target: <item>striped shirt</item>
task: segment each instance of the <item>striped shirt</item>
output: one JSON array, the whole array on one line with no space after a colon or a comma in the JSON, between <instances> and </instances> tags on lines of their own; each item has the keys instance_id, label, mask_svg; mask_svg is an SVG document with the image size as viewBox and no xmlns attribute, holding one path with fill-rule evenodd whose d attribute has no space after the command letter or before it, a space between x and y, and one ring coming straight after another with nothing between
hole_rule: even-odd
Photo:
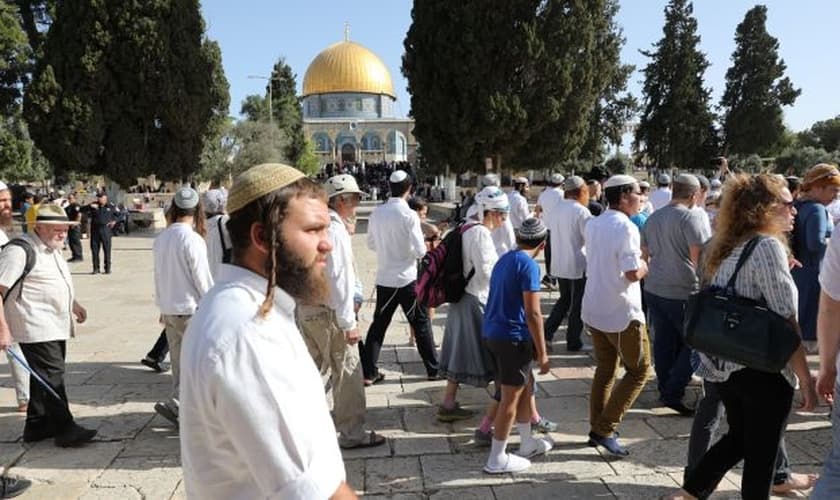
<instances>
[{"instance_id":1,"label":"striped shirt","mask_svg":"<svg viewBox=\"0 0 840 500\"><path fill-rule=\"evenodd\" d=\"M735 282L735 291L740 296L756 300L764 300L769 309L786 318L797 315L798 292L789 270L787 253L782 243L774 237L764 237L759 242L739 272ZM731 374L746 367L734 362L699 353L700 363L695 374L711 382L722 382L728 379ZM735 248L721 264L710 284L711 286L725 287L734 271L746 242ZM786 366L781 373L794 388L797 384L797 379L790 367Z\"/></svg>"}]
</instances>

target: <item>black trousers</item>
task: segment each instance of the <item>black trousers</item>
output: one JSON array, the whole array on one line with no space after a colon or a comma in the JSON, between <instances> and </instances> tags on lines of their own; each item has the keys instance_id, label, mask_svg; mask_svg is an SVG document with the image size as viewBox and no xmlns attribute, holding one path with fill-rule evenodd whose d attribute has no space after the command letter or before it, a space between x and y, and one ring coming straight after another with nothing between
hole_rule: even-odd
<instances>
[{"instance_id":1,"label":"black trousers","mask_svg":"<svg viewBox=\"0 0 840 500\"><path fill-rule=\"evenodd\" d=\"M719 441L708 450L694 470L686 477L684 488L687 492L701 499L710 496L727 472L743 459L744 463L741 488L743 500L768 499L773 481L779 444L791 407L794 390L781 374L762 372L748 368L730 374L729 379L715 385L725 409L729 430Z\"/></svg>"},{"instance_id":2,"label":"black trousers","mask_svg":"<svg viewBox=\"0 0 840 500\"><path fill-rule=\"evenodd\" d=\"M68 231L68 235L67 237L73 260L83 260L83 253L81 241L81 228L77 225L75 226L71 226Z\"/></svg>"},{"instance_id":3,"label":"black trousers","mask_svg":"<svg viewBox=\"0 0 840 500\"><path fill-rule=\"evenodd\" d=\"M364 375L365 379L373 379L378 373L377 363L386 332L398 305L402 308L410 324L414 328L416 345L429 377L437 376L438 366L430 321L426 309L417 303L416 296L414 289L415 283L413 282L401 288L393 288L376 285L376 307L372 323L367 333L364 345L360 345L360 352Z\"/></svg>"},{"instance_id":4,"label":"black trousers","mask_svg":"<svg viewBox=\"0 0 840 500\"><path fill-rule=\"evenodd\" d=\"M582 345L581 335L583 330L583 323L581 319L581 307L586 281L586 277L578 279L568 279L558 278L558 284L560 297L552 308L551 312L544 324L544 330L547 341L552 341L557 330L568 313L568 326L566 335L567 349L573 350L580 349Z\"/></svg>"},{"instance_id":5,"label":"black trousers","mask_svg":"<svg viewBox=\"0 0 840 500\"><path fill-rule=\"evenodd\" d=\"M169 350L168 341L166 335L166 331L164 327L160 333L160 334L152 349L147 353L147 357L156 361L160 363L164 361Z\"/></svg>"},{"instance_id":6,"label":"black trousers","mask_svg":"<svg viewBox=\"0 0 840 500\"><path fill-rule=\"evenodd\" d=\"M30 377L30 399L28 405L24 434L31 433L45 433L60 434L73 424L74 419L69 409L64 380L66 348L66 342L62 340L36 343L21 343L20 347L31 369L49 384L62 399L57 399L44 388L34 377Z\"/></svg>"},{"instance_id":7,"label":"black trousers","mask_svg":"<svg viewBox=\"0 0 840 500\"><path fill-rule=\"evenodd\" d=\"M106 273L111 270L111 246L112 232L110 228L106 226L92 226L91 231L91 243L93 270L98 272L100 269L99 253L101 248L104 254L104 265Z\"/></svg>"},{"instance_id":8,"label":"black trousers","mask_svg":"<svg viewBox=\"0 0 840 500\"><path fill-rule=\"evenodd\" d=\"M543 251L544 255L546 274L546 276L551 277L551 272L550 268L551 264L551 240L550 231L547 231L547 235L545 241L545 246Z\"/></svg>"}]
</instances>

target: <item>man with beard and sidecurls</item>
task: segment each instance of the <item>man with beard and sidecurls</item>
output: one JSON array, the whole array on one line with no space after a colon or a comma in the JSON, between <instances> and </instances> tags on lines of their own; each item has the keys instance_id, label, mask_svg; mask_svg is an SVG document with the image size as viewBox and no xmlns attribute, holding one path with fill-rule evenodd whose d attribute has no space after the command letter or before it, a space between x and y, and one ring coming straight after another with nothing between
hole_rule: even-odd
<instances>
[{"instance_id":1,"label":"man with beard and sidecurls","mask_svg":"<svg viewBox=\"0 0 840 500\"><path fill-rule=\"evenodd\" d=\"M15 361L12 355L7 352L6 354L10 366L10 370L14 384L18 406L18 412L26 413L29 399L29 375L27 371ZM0 246L5 246L9 239L5 231L11 228L13 223L12 200L12 195L11 191L5 183L0 182ZM12 343L8 348L20 357L24 357L17 343Z\"/></svg>"},{"instance_id":2,"label":"man with beard and sidecurls","mask_svg":"<svg viewBox=\"0 0 840 500\"><path fill-rule=\"evenodd\" d=\"M342 174L326 180L325 186L328 196L330 224L328 231L329 241L333 249L327 257L326 274L329 285L329 292L326 302L316 305L300 305L297 310L300 328L305 342L316 365L322 373L331 372L330 378L333 395L333 412L335 424L339 433L339 446L344 449L370 447L385 444L385 438L372 431L364 431L366 401L357 344L360 338L356 315L354 299L356 287L356 275L351 238L343 219L353 219L362 194L354 178L348 174Z\"/></svg>"},{"instance_id":3,"label":"man with beard and sidecurls","mask_svg":"<svg viewBox=\"0 0 840 500\"><path fill-rule=\"evenodd\" d=\"M378 370L377 363L385 334L398 305L400 305L415 333L416 347L423 361L429 381L437 379L438 365L430 321L425 307L418 303L414 287L417 276L417 260L425 255L426 247L421 228L420 218L408 205L406 200L410 195L411 179L405 171L397 170L389 177L391 197L387 202L379 206L371 213L368 226L367 244L377 255L376 292L376 306L372 323L361 351L365 385L375 384L385 379L384 374Z\"/></svg>"},{"instance_id":4,"label":"man with beard and sidecurls","mask_svg":"<svg viewBox=\"0 0 840 500\"><path fill-rule=\"evenodd\" d=\"M54 438L57 447L77 447L91 441L97 432L77 425L69 409L64 379L66 350L66 341L74 335L74 317L80 324L86 320L87 311L74 300L74 290L67 263L60 253L69 227L72 223L60 207L47 203L41 205L36 216L33 230L21 237L21 244L7 245L0 253L0 292L4 300L0 321L0 349L6 349L12 342L12 336L18 342L30 368L48 384L56 394L51 393L32 378L29 387L30 397L22 441L29 443ZM35 254L35 264L24 280L18 281L25 269L27 260L27 244Z\"/></svg>"},{"instance_id":5,"label":"man with beard and sidecurls","mask_svg":"<svg viewBox=\"0 0 840 500\"><path fill-rule=\"evenodd\" d=\"M169 348L173 381L172 395L167 401L155 403L155 411L177 426L179 413L180 351L185 332L200 300L213 285L207 254L207 248L202 235L204 231L204 217L198 193L190 187L182 187L175 193L172 203L167 211L167 220L172 223L155 239L153 247L156 302L161 314Z\"/></svg>"},{"instance_id":6,"label":"man with beard and sidecurls","mask_svg":"<svg viewBox=\"0 0 840 500\"><path fill-rule=\"evenodd\" d=\"M322 381L294 320L295 301L308 304L324 303L328 290L325 274L327 255L332 250L328 235L330 221L324 189L293 168L282 164L264 164L253 167L237 177L231 189L227 206L230 217L227 225L233 246L233 264L222 264L217 283L205 296L187 331L182 349L181 452L187 498L216 499L240 498L317 499L356 499L352 489L346 484L344 466L324 394Z\"/></svg>"}]
</instances>

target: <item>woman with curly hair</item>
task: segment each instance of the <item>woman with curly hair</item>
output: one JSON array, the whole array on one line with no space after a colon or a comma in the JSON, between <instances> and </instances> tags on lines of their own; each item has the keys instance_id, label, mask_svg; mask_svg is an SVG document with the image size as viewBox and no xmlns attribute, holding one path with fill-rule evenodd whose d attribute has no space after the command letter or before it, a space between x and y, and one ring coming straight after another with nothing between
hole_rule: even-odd
<instances>
[{"instance_id":1,"label":"woman with curly hair","mask_svg":"<svg viewBox=\"0 0 840 500\"><path fill-rule=\"evenodd\" d=\"M717 392L724 406L729 427L727 433L710 448L695 467L687 471L683 488L666 499L707 498L727 472L743 459L744 463L741 490L743 499L768 499L773 480L777 451L792 403L794 390L799 377L803 396L802 408L811 409L816 405L816 394L806 360L804 347L800 346L791 358L786 368L778 373L762 372L736 363L700 353L700 365L697 372L703 379L707 387ZM791 230L796 212L792 197L783 180L772 175L762 174L751 176L739 174L729 178L725 184L717 220L717 231L705 250L700 269L702 284L724 287L734 271L742 251L748 242L756 237L760 239L737 276L735 288L737 295L755 300L763 299L769 309L787 318L796 326L797 291L789 270L789 252L786 245L785 233Z\"/></svg>"}]
</instances>

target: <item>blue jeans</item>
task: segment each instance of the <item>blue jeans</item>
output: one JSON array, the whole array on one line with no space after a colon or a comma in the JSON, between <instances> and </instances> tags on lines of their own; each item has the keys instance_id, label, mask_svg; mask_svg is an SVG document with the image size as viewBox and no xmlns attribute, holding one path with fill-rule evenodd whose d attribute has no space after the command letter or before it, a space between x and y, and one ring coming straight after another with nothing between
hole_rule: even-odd
<instances>
[{"instance_id":1,"label":"blue jeans","mask_svg":"<svg viewBox=\"0 0 840 500\"><path fill-rule=\"evenodd\" d=\"M645 291L651 324L654 334L654 344L653 349L655 369L661 400L666 403L679 403L683 398L687 384L690 380L693 370L690 363L691 351L690 347L684 343L682 334L685 311L686 301L663 298Z\"/></svg>"},{"instance_id":2,"label":"blue jeans","mask_svg":"<svg viewBox=\"0 0 840 500\"><path fill-rule=\"evenodd\" d=\"M810 498L814 500L830 500L840 498L840 412L835 405L832 410L832 446L825 460L823 470ZM840 383L836 383L834 394L834 405L840 404Z\"/></svg>"}]
</instances>

